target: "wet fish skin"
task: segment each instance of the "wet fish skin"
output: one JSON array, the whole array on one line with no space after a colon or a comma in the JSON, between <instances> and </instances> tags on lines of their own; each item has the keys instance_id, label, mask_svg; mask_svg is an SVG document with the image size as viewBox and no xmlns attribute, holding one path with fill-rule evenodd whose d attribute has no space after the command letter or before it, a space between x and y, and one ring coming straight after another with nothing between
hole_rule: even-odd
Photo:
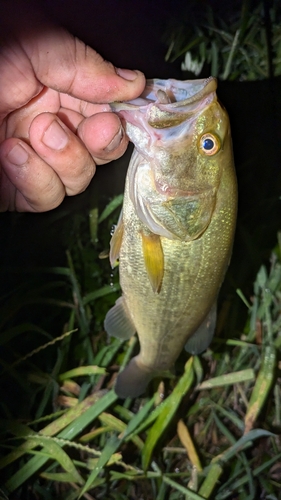
<instances>
[{"instance_id":1,"label":"wet fish skin","mask_svg":"<svg viewBox=\"0 0 281 500\"><path fill-rule=\"evenodd\" d=\"M105 329L111 335L127 338L137 331L140 342L140 352L118 377L115 389L120 397L135 397L143 393L149 381L161 371L171 368L185 345L194 354L201 352L211 343L215 324L216 299L230 259L235 228L237 201L237 189L228 116L216 98L216 79L187 82L156 80L149 82L143 96L136 102L115 104L114 109L126 120L126 132L136 146L128 170L122 215L118 224L117 237L112 241L111 256L112 263L119 254L120 283L123 293L122 298L109 312L105 320ZM211 155L201 148L204 138L214 140L219 150ZM163 264L159 265L153 254L158 255L162 248ZM150 270L146 253L152 262ZM150 277L156 275L155 281Z\"/></svg>"}]
</instances>

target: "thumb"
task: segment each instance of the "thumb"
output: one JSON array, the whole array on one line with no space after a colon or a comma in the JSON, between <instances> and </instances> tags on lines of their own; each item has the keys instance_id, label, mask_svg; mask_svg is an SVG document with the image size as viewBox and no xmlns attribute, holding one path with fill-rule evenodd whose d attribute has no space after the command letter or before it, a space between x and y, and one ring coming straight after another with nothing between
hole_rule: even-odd
<instances>
[{"instance_id":1,"label":"thumb","mask_svg":"<svg viewBox=\"0 0 281 500\"><path fill-rule=\"evenodd\" d=\"M140 72L126 69L116 69L111 63L106 61L94 50L86 45L81 41L62 29L46 25L44 31L37 32L35 38L34 34L23 40L23 46L30 59L33 69L38 80L45 85L60 92L66 93L83 100L99 103L128 100L138 97L144 89L145 83L144 75Z\"/></svg>"},{"instance_id":2,"label":"thumb","mask_svg":"<svg viewBox=\"0 0 281 500\"><path fill-rule=\"evenodd\" d=\"M126 69L116 69L111 63L104 60L97 52L63 29L54 25L45 19L42 14L34 10L26 11L26 3L19 2L18 8L23 11L16 16L20 21L20 25L15 26L17 21L13 21L12 31L29 60L37 80L46 86L60 92L66 93L82 100L99 103L106 103L114 101L130 100L139 96L145 87L145 76L139 71L134 71ZM9 17L10 21L16 18L13 16Z\"/></svg>"}]
</instances>

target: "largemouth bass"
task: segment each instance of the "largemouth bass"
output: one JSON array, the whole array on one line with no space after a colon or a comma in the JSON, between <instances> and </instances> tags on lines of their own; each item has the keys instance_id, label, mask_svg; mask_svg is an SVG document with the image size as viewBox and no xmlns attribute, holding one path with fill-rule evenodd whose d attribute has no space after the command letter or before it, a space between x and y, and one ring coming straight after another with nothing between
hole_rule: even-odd
<instances>
[{"instance_id":1,"label":"largemouth bass","mask_svg":"<svg viewBox=\"0 0 281 500\"><path fill-rule=\"evenodd\" d=\"M211 77L203 80L183 81L157 79L149 81L141 97L128 103L114 103L111 108L125 120L126 133L135 146L128 170L122 211L111 241L110 258L112 267L119 258L120 282L123 294L105 317L105 329L109 334L127 340L137 331L140 344L140 352L118 376L114 391L121 397L136 397L144 392L149 381L160 372L171 368L184 347L192 354L198 354L207 348L212 339L216 322L216 299L230 259L235 228L237 203L237 189L233 158L229 120L226 112L216 98L217 81Z\"/></svg>"}]
</instances>

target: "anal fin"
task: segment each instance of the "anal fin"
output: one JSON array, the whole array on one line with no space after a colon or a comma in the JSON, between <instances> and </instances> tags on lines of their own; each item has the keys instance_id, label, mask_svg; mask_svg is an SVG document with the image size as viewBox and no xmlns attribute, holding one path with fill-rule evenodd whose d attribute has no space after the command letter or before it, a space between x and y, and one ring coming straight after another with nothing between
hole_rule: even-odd
<instances>
[{"instance_id":1,"label":"anal fin","mask_svg":"<svg viewBox=\"0 0 281 500\"><path fill-rule=\"evenodd\" d=\"M141 232L142 242L142 247L144 260L146 269L152 288L155 293L159 293L160 291L164 273L164 256L160 236L152 233L148 234Z\"/></svg>"},{"instance_id":2,"label":"anal fin","mask_svg":"<svg viewBox=\"0 0 281 500\"><path fill-rule=\"evenodd\" d=\"M104 322L104 327L109 336L113 336L122 340L126 340L135 335L136 329L131 318L126 306L123 296L120 296L117 300L114 306L110 309L106 315Z\"/></svg>"},{"instance_id":3,"label":"anal fin","mask_svg":"<svg viewBox=\"0 0 281 500\"><path fill-rule=\"evenodd\" d=\"M207 349L212 340L214 333L216 324L216 320L217 314L216 315L217 307L216 301L211 309L199 327L187 341L185 345L185 350L193 355L201 354L200 353Z\"/></svg>"}]
</instances>

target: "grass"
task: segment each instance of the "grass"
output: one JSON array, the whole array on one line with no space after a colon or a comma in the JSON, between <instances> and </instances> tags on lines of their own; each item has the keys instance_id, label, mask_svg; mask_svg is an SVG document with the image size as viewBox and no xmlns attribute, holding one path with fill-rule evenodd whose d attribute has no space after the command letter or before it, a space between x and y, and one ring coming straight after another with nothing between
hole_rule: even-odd
<instances>
[{"instance_id":1,"label":"grass","mask_svg":"<svg viewBox=\"0 0 281 500\"><path fill-rule=\"evenodd\" d=\"M0 467L2 475L0 499L30 498L71 500L80 498L113 500L142 499L150 500L249 499L261 498L272 500L280 498L281 480L281 448L279 436L281 425L280 361L281 297L281 235L268 265L260 267L250 296L244 296L242 289L231 299L247 311L246 327L229 338L228 332L234 330L231 319L228 293L222 292L216 336L211 346L202 356L187 358L183 353L177 362L175 373L153 381L144 397L134 400L119 401L113 389L116 376L138 348L136 338L123 343L115 339L108 340L103 329L103 317L120 292L117 273L111 275L108 261L97 257L107 247L112 223L116 220L122 197L116 197L100 215L97 208L90 211L87 222L80 217L74 240L67 252L67 265L63 267L22 271L27 277L14 293L1 298L1 412Z\"/></svg>"},{"instance_id":2,"label":"grass","mask_svg":"<svg viewBox=\"0 0 281 500\"><path fill-rule=\"evenodd\" d=\"M192 77L202 74L215 76L223 80L230 80L247 81L265 79L281 75L281 6L278 0L267 1L242 0L240 12L237 3L216 5L214 9L208 3L188 2L186 9L172 22L164 37L168 48L166 56L167 61L181 60L181 67L184 72L189 72Z\"/></svg>"}]
</instances>

